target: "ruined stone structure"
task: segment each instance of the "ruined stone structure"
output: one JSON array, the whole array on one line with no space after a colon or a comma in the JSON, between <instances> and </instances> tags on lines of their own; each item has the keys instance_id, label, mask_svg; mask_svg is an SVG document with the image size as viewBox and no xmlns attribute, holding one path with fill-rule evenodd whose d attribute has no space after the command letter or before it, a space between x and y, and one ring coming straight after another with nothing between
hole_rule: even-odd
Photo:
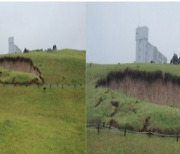
<instances>
[{"instance_id":1,"label":"ruined stone structure","mask_svg":"<svg viewBox=\"0 0 180 154\"><path fill-rule=\"evenodd\" d=\"M158 48L154 46L148 42L148 27L144 26L142 27L138 27L136 30L136 62L139 63L148 63L152 62L157 63L167 63L167 58L157 49Z\"/></svg>"},{"instance_id":2,"label":"ruined stone structure","mask_svg":"<svg viewBox=\"0 0 180 154\"><path fill-rule=\"evenodd\" d=\"M20 48L16 45L14 43L14 37L9 37L8 41L9 49L9 53L21 53L22 52Z\"/></svg>"}]
</instances>

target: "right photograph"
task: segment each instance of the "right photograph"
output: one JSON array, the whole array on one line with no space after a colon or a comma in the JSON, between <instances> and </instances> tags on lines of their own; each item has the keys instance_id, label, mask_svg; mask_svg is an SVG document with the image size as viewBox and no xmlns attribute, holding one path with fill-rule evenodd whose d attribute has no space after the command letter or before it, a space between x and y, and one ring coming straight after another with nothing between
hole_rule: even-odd
<instances>
[{"instance_id":1,"label":"right photograph","mask_svg":"<svg viewBox=\"0 0 180 154\"><path fill-rule=\"evenodd\" d=\"M86 135L86 140L87 154L179 154L180 148L180 3L156 3L128 2L130 3L116 2L112 3L87 3L86 6L86 42L87 54L86 62Z\"/></svg>"}]
</instances>

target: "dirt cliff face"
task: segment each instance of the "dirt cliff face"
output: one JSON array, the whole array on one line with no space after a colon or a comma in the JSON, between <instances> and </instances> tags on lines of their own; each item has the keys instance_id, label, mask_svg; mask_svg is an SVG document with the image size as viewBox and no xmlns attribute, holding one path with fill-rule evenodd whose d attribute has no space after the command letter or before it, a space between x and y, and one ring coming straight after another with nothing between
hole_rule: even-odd
<instances>
[{"instance_id":1,"label":"dirt cliff face","mask_svg":"<svg viewBox=\"0 0 180 154\"><path fill-rule=\"evenodd\" d=\"M160 80L150 83L145 81L133 79L129 77L125 77L124 79L118 82L112 80L109 85L109 88L114 89L118 89L129 96L138 98L142 100L147 100L153 103L155 103L165 105L174 105L178 107L180 107L180 86L169 83L171 82L164 83Z\"/></svg>"},{"instance_id":2,"label":"dirt cliff face","mask_svg":"<svg viewBox=\"0 0 180 154\"><path fill-rule=\"evenodd\" d=\"M34 66L33 65L32 60L28 58L20 57L2 57L4 58L0 58L0 66L1 66L8 69L13 70L20 71L24 72L33 73L37 75L40 75L41 74L39 70Z\"/></svg>"},{"instance_id":3,"label":"dirt cliff face","mask_svg":"<svg viewBox=\"0 0 180 154\"><path fill-rule=\"evenodd\" d=\"M22 57L3 57L1 58L0 59L0 66L1 66L8 69L18 71L31 73L35 74L41 78L39 79L43 80L41 81L44 82L44 80L39 69L33 65L33 63L31 59Z\"/></svg>"},{"instance_id":4,"label":"dirt cliff face","mask_svg":"<svg viewBox=\"0 0 180 154\"><path fill-rule=\"evenodd\" d=\"M13 70L20 71L24 72L33 73L37 75L41 75L40 74L34 67L35 66L33 66L29 63L22 61L18 61L14 62L10 61L5 61L2 63L0 63L0 67L1 66L8 69Z\"/></svg>"},{"instance_id":5,"label":"dirt cliff face","mask_svg":"<svg viewBox=\"0 0 180 154\"><path fill-rule=\"evenodd\" d=\"M139 98L137 99L143 100L147 100L153 103L165 105L172 105L178 107L180 107L180 92L179 77L167 75L170 77L168 77L164 74L159 72L159 76L158 73L152 72L152 74L148 72L142 76L142 72L134 71L135 75L134 75L132 70L127 73L128 72L122 72L118 75L114 76L111 74L108 75L107 78L98 81L96 87L101 86L105 86L105 85L112 89L118 89L129 96ZM154 78L154 79L151 78L155 77Z\"/></svg>"}]
</instances>

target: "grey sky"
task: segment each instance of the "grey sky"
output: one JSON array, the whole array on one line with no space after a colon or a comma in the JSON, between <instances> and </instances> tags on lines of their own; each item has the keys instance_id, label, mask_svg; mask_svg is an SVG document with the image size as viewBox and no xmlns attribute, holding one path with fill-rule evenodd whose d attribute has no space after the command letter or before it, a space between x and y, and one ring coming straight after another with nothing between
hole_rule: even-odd
<instances>
[{"instance_id":1,"label":"grey sky","mask_svg":"<svg viewBox=\"0 0 180 154\"><path fill-rule=\"evenodd\" d=\"M140 26L148 26L149 30L149 41L152 45L156 46L159 50L161 52L167 57L169 62L172 57L174 52L180 56L180 3L88 3L86 8L87 14L87 62L102 63L129 63L134 62L135 58L135 31L139 23L139 16L140 18Z\"/></svg>"},{"instance_id":2,"label":"grey sky","mask_svg":"<svg viewBox=\"0 0 180 154\"><path fill-rule=\"evenodd\" d=\"M0 53L8 53L8 36L15 36L15 43L23 50L25 47L29 49L39 49L41 48L46 49L50 47L54 44L56 44L58 49L66 48L81 49L85 49L86 45L86 4L84 3L50 3L2 3L1 1L0 6Z\"/></svg>"}]
</instances>

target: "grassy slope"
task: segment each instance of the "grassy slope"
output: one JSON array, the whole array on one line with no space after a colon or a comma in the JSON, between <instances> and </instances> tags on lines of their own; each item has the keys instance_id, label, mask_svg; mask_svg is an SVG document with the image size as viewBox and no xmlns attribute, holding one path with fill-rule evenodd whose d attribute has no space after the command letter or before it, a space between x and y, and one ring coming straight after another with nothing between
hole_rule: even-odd
<instances>
[{"instance_id":1,"label":"grassy slope","mask_svg":"<svg viewBox=\"0 0 180 154\"><path fill-rule=\"evenodd\" d=\"M167 133L174 131L180 130L180 110L170 105L165 106L153 104L147 101L142 101L135 98L131 98L117 90L111 90L107 91L107 88L99 88L95 89L95 84L97 80L101 78L106 76L109 71L114 70L122 70L128 67L132 69L137 69L151 71L160 70L171 73L175 75L180 75L180 65L171 65L149 64L135 64L105 65L87 64L87 118L87 122L101 121L102 122L108 122L112 119L116 120L121 126L125 126L126 123L132 126L137 130L142 128L146 117L151 116L150 122L149 129L154 128L158 128L162 130ZM117 110L119 112L112 117L110 115L115 109L111 104L112 100L120 102L120 104ZM94 146L94 139L90 138L89 144L91 142L89 150ZM99 100L101 96L103 99L99 106L95 107ZM161 146L161 144L158 145Z\"/></svg>"},{"instance_id":2,"label":"grassy slope","mask_svg":"<svg viewBox=\"0 0 180 154\"><path fill-rule=\"evenodd\" d=\"M85 63L84 65L85 59L85 51L78 51L69 49L66 49L62 50L54 52L32 52L24 54L13 54L10 56L22 56L27 58L31 58L33 60L33 64L39 68L44 78L46 83L73 83L75 82L84 84L85 80L85 73L84 75L85 67ZM8 56L10 55L5 55Z\"/></svg>"},{"instance_id":3,"label":"grassy slope","mask_svg":"<svg viewBox=\"0 0 180 154\"><path fill-rule=\"evenodd\" d=\"M20 154L31 153L50 153L54 154L65 153L85 153L85 132L84 128L85 118L84 116L85 112L85 85L84 87L85 77L85 52L83 51L63 50L52 53L36 52L24 54L15 54L10 56L23 56L31 58L35 66L39 67L40 71L41 71L46 83L69 83L73 80L81 83L84 85L75 87L71 86L64 86L63 90L60 86L54 86L51 88L48 87L45 92L42 87L33 86L25 87L8 85L4 87L0 87L0 92L2 97L0 97L0 113L1 111L0 120L0 153L16 153ZM62 74L66 78L63 82L60 78Z\"/></svg>"},{"instance_id":4,"label":"grassy slope","mask_svg":"<svg viewBox=\"0 0 180 154\"><path fill-rule=\"evenodd\" d=\"M108 153L115 154L179 154L180 145L178 141L177 143L175 138L161 138L153 136L150 139L147 135L131 134L129 133L124 137L122 132L105 130L101 130L99 135L98 133L97 135L97 130L88 129L87 132L87 153L90 154L110 154Z\"/></svg>"},{"instance_id":5,"label":"grassy slope","mask_svg":"<svg viewBox=\"0 0 180 154\"><path fill-rule=\"evenodd\" d=\"M1 71L0 80L1 82L5 82L12 83L12 82L15 77L16 80L15 81L19 83L23 83L28 82L36 78L38 79L39 83L41 83L42 82L38 76L32 73L23 72L8 70L10 69L6 69L2 67L0 67L0 73Z\"/></svg>"}]
</instances>

